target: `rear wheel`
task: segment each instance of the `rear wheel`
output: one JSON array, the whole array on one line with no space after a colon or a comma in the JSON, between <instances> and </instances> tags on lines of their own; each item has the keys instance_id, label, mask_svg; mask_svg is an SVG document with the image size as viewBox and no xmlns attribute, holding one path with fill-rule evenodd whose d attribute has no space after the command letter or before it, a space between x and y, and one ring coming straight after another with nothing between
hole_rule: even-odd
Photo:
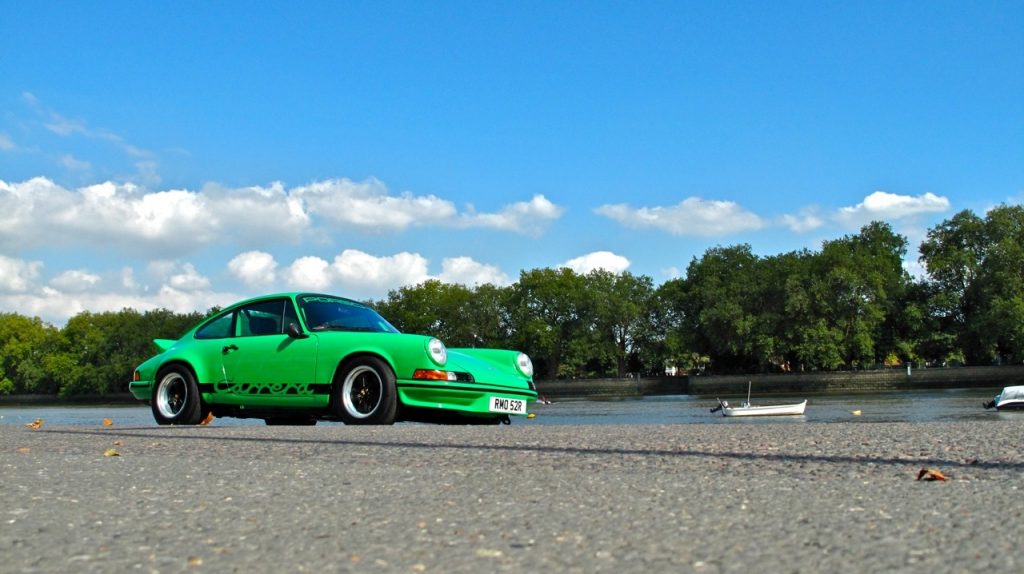
<instances>
[{"instance_id":1,"label":"rear wheel","mask_svg":"<svg viewBox=\"0 0 1024 574\"><path fill-rule=\"evenodd\" d=\"M152 411L156 422L161 425L197 425L203 418L202 402L194 376L187 368L179 365L173 365L159 371L157 378L157 384L151 401Z\"/></svg>"},{"instance_id":2,"label":"rear wheel","mask_svg":"<svg viewBox=\"0 0 1024 574\"><path fill-rule=\"evenodd\" d=\"M397 397L395 375L387 364L374 357L359 357L346 363L340 371L334 385L334 403L337 414L347 424L360 425L389 425L394 423L397 411Z\"/></svg>"}]
</instances>

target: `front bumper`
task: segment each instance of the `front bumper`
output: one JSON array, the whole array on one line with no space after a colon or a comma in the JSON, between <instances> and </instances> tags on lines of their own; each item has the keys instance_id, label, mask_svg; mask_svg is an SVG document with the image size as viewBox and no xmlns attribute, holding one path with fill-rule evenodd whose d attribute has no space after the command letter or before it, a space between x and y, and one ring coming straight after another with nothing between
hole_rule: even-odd
<instances>
[{"instance_id":1,"label":"front bumper","mask_svg":"<svg viewBox=\"0 0 1024 574\"><path fill-rule=\"evenodd\" d=\"M400 380L396 383L400 402L408 407L449 410L480 415L502 416L515 413L491 410L492 398L526 401L528 406L536 401L538 392L527 389L519 389L474 383L448 382L432 382L416 380ZM526 415L525 411L518 415Z\"/></svg>"}]
</instances>

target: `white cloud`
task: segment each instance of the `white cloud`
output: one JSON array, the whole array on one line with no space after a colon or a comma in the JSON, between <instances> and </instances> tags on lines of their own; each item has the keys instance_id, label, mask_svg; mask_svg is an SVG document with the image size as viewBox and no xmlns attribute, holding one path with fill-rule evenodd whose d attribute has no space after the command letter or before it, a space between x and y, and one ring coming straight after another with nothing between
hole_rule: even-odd
<instances>
[{"instance_id":1,"label":"white cloud","mask_svg":"<svg viewBox=\"0 0 1024 574\"><path fill-rule=\"evenodd\" d=\"M674 235L719 236L740 232L761 229L766 223L757 215L744 209L734 202L728 201L711 201L691 196L673 207L644 207L635 209L626 204L608 204L598 207L594 211L630 228L651 228L664 230Z\"/></svg>"},{"instance_id":2,"label":"white cloud","mask_svg":"<svg viewBox=\"0 0 1024 574\"><path fill-rule=\"evenodd\" d=\"M259 251L248 251L233 258L228 264L228 268L233 275L245 284L252 287L259 287L272 284L276 279L276 273L277 263L271 254Z\"/></svg>"},{"instance_id":3,"label":"white cloud","mask_svg":"<svg viewBox=\"0 0 1024 574\"><path fill-rule=\"evenodd\" d=\"M538 236L542 234L550 223L561 217L565 210L548 200L545 196L537 194L528 202L517 202L504 207L500 212L491 214L470 212L462 216L462 225L468 227L481 227L518 232L533 236Z\"/></svg>"},{"instance_id":4,"label":"white cloud","mask_svg":"<svg viewBox=\"0 0 1024 574\"><path fill-rule=\"evenodd\" d=\"M107 129L90 127L85 120L68 118L43 104L37 97L27 91L22 94L23 101L41 118L40 122L43 128L64 138L83 138L107 143L114 147L126 158L140 159L135 164L137 172L132 178L138 183L151 184L159 184L160 178L157 172L158 162L156 154L129 143L121 136ZM90 163L65 154L58 159L59 164L74 171L89 169Z\"/></svg>"},{"instance_id":5,"label":"white cloud","mask_svg":"<svg viewBox=\"0 0 1024 574\"><path fill-rule=\"evenodd\" d=\"M796 233L803 233L815 230L821 227L825 224L825 220L818 214L817 208L812 207L802 208L798 214L788 214L781 216L780 223Z\"/></svg>"},{"instance_id":6,"label":"white cloud","mask_svg":"<svg viewBox=\"0 0 1024 574\"><path fill-rule=\"evenodd\" d=\"M29 290L38 278L43 264L38 261L25 261L0 255L0 291L17 293Z\"/></svg>"},{"instance_id":7,"label":"white cloud","mask_svg":"<svg viewBox=\"0 0 1024 574\"><path fill-rule=\"evenodd\" d=\"M922 280L927 278L927 271L924 265L918 261L908 260L904 260L902 264L903 269L908 273L916 280Z\"/></svg>"},{"instance_id":8,"label":"white cloud","mask_svg":"<svg viewBox=\"0 0 1024 574\"><path fill-rule=\"evenodd\" d=\"M328 181L288 190L279 182L266 187L229 188L209 184L200 191L178 190L149 191L132 183L106 182L74 189L65 188L49 179L38 177L17 184L0 180L0 248L8 251L72 245L79 247L97 246L135 255L164 259L184 256L212 243L237 245L250 249L266 248L285 242L298 245L303 239L329 232L316 224L327 223L333 231L353 229L384 231L403 230L411 226L484 227L537 235L564 211L539 194L530 201L511 204L496 214L458 214L450 202L433 196L388 196L384 185L374 179L358 184L346 180ZM79 160L67 157L71 164Z\"/></svg>"},{"instance_id":9,"label":"white cloud","mask_svg":"<svg viewBox=\"0 0 1024 574\"><path fill-rule=\"evenodd\" d=\"M98 275L84 270L69 270L60 274L49 281L49 285L61 291L70 292L84 292L91 291L100 284L102 278Z\"/></svg>"},{"instance_id":10,"label":"white cloud","mask_svg":"<svg viewBox=\"0 0 1024 574\"><path fill-rule=\"evenodd\" d=\"M168 281L168 287L172 288L178 291L189 292L208 290L211 286L210 280L198 273L192 264L185 263L180 273L171 276Z\"/></svg>"},{"instance_id":11,"label":"white cloud","mask_svg":"<svg viewBox=\"0 0 1024 574\"><path fill-rule=\"evenodd\" d=\"M180 254L210 242L216 236L217 226L203 197L186 191L173 191L146 193L133 184L116 185L110 182L84 187L74 191L66 189L45 178L34 178L25 182L11 184L0 180L0 248L16 250L43 246L47 247L99 245L104 248L117 247L124 251L138 252L157 257Z\"/></svg>"},{"instance_id":12,"label":"white cloud","mask_svg":"<svg viewBox=\"0 0 1024 574\"><path fill-rule=\"evenodd\" d=\"M219 229L227 233L243 244L251 246L265 245L279 242L298 243L313 224L299 196L288 192L279 181L268 187L257 186L235 189L214 185L205 186L199 195L204 198L209 207L216 215Z\"/></svg>"},{"instance_id":13,"label":"white cloud","mask_svg":"<svg viewBox=\"0 0 1024 574\"><path fill-rule=\"evenodd\" d=\"M321 291L326 290L331 286L332 282L329 263L321 258L313 256L306 256L296 260L284 271L283 275L286 282L292 289Z\"/></svg>"},{"instance_id":14,"label":"white cloud","mask_svg":"<svg viewBox=\"0 0 1024 574\"><path fill-rule=\"evenodd\" d=\"M151 290L134 283L133 272L129 267L111 274L109 283L99 274L83 270L66 271L51 279L48 285L42 286L33 284L38 277L38 269L31 270L25 283L12 290L4 289L10 281L10 266L5 267L4 257L0 256L0 310L13 311L25 316L37 316L50 323L60 325L81 312L115 312L127 307L142 312L163 307L178 313L201 312L215 306L224 306L242 298L236 293L214 291L208 288L209 284L188 264L179 266L163 263L149 270L152 272L171 269L162 284Z\"/></svg>"},{"instance_id":15,"label":"white cloud","mask_svg":"<svg viewBox=\"0 0 1024 574\"><path fill-rule=\"evenodd\" d=\"M472 286L487 284L498 286L505 286L511 284L509 277L497 267L477 262L469 257L456 257L454 258L445 258L442 262L442 271L438 278L442 282Z\"/></svg>"},{"instance_id":16,"label":"white cloud","mask_svg":"<svg viewBox=\"0 0 1024 574\"><path fill-rule=\"evenodd\" d=\"M297 242L309 229L311 222L300 201L289 196L280 184L265 188L228 189L209 187L202 192L179 190L147 192L132 184L101 183L72 190L64 188L45 178L35 178L22 183L8 183L0 180L0 248L15 250L44 246L48 247L90 244L160 258L180 256L216 241L251 245Z\"/></svg>"},{"instance_id":17,"label":"white cloud","mask_svg":"<svg viewBox=\"0 0 1024 574\"><path fill-rule=\"evenodd\" d=\"M856 206L839 208L835 218L842 224L856 227L877 220L889 221L908 218L924 214L942 213L949 210L950 202L947 198L935 195L929 192L915 197L911 196L894 194L876 190Z\"/></svg>"},{"instance_id":18,"label":"white cloud","mask_svg":"<svg viewBox=\"0 0 1024 574\"><path fill-rule=\"evenodd\" d=\"M377 257L358 250L347 249L335 257L332 269L341 286L347 289L353 289L360 293L383 293L389 289L418 284L430 278L427 271L428 261L420 254L403 252L390 256Z\"/></svg>"},{"instance_id":19,"label":"white cloud","mask_svg":"<svg viewBox=\"0 0 1024 574\"><path fill-rule=\"evenodd\" d=\"M360 297L382 296L389 290L420 283L430 278L427 272L428 261L419 254L404 252L389 256L376 256L354 249L346 249L330 263L319 257L307 256L295 260L282 274L283 281L292 289L322 291L335 290L347 296Z\"/></svg>"},{"instance_id":20,"label":"white cloud","mask_svg":"<svg viewBox=\"0 0 1024 574\"><path fill-rule=\"evenodd\" d=\"M509 204L496 213L478 213L470 206L467 212L460 214L452 202L433 195L417 196L407 192L393 196L384 184L378 180L371 178L358 183L347 179L323 181L292 189L291 196L302 200L309 213L335 223L373 232L404 230L411 227L489 228L537 236L543 233L549 223L559 218L564 210L541 195L536 195L529 201Z\"/></svg>"},{"instance_id":21,"label":"white cloud","mask_svg":"<svg viewBox=\"0 0 1024 574\"><path fill-rule=\"evenodd\" d=\"M403 229L415 225L442 224L455 216L456 210L452 203L432 195L415 196L408 192L397 196L389 195L386 186L378 180L372 178L362 182L354 182L347 179L329 180L295 188L291 192L292 196L302 200L311 213L333 222L369 230L390 230Z\"/></svg>"},{"instance_id":22,"label":"white cloud","mask_svg":"<svg viewBox=\"0 0 1024 574\"><path fill-rule=\"evenodd\" d=\"M597 269L602 269L614 273L621 273L630 267L631 263L627 258L608 251L597 251L570 260L560 266L568 268L579 274L586 274Z\"/></svg>"},{"instance_id":23,"label":"white cloud","mask_svg":"<svg viewBox=\"0 0 1024 574\"><path fill-rule=\"evenodd\" d=\"M668 280L676 279L681 277L682 273L678 267L672 266L660 269L660 273Z\"/></svg>"},{"instance_id":24,"label":"white cloud","mask_svg":"<svg viewBox=\"0 0 1024 574\"><path fill-rule=\"evenodd\" d=\"M87 161L79 160L69 154L65 154L60 159L60 164L73 171L87 171L91 168L91 164Z\"/></svg>"}]
</instances>

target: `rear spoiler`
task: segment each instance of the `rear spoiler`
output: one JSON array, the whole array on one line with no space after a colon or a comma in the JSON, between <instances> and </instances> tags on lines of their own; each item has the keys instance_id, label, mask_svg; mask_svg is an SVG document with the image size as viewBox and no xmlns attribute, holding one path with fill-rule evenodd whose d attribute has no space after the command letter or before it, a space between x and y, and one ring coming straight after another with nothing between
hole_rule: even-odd
<instances>
[{"instance_id":1,"label":"rear spoiler","mask_svg":"<svg viewBox=\"0 0 1024 574\"><path fill-rule=\"evenodd\" d=\"M171 347L176 341L168 339L154 339L153 341L159 350L161 352L165 351Z\"/></svg>"}]
</instances>

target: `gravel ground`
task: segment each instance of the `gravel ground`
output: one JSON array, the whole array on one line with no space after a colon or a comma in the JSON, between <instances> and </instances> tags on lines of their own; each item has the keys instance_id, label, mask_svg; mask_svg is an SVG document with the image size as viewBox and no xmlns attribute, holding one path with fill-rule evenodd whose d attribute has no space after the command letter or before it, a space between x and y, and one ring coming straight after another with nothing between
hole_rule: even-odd
<instances>
[{"instance_id":1,"label":"gravel ground","mask_svg":"<svg viewBox=\"0 0 1024 574\"><path fill-rule=\"evenodd\" d=\"M413 425L386 427L84 427L0 428L0 572L524 572L744 572L756 569L766 572L1016 572L1024 568L1020 547L1024 502L1016 495L1024 485L1024 420L978 422L843 424L703 424L652 426L531 426L473 427ZM941 470L947 481L916 480L923 468Z\"/></svg>"}]
</instances>

